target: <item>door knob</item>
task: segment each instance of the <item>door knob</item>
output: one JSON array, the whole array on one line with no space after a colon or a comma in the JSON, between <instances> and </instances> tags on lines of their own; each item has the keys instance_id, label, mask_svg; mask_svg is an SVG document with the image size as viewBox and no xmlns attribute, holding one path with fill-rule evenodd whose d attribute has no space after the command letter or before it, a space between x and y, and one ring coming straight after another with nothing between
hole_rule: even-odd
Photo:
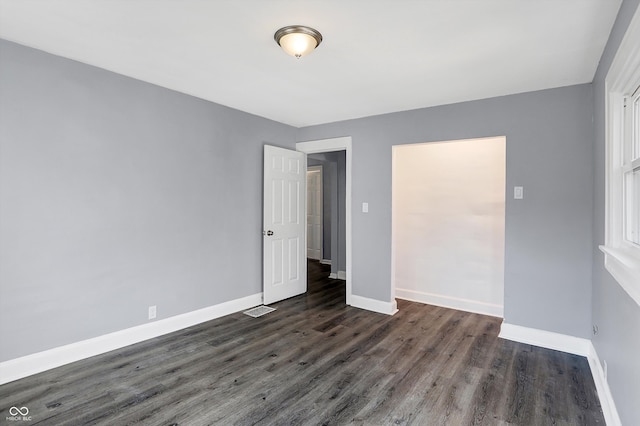
<instances>
[{"instance_id":1,"label":"door knob","mask_svg":"<svg viewBox=\"0 0 640 426\"><path fill-rule=\"evenodd\" d=\"M272 236L274 234L273 231L269 230L266 232L267 237L268 236Z\"/></svg>"}]
</instances>

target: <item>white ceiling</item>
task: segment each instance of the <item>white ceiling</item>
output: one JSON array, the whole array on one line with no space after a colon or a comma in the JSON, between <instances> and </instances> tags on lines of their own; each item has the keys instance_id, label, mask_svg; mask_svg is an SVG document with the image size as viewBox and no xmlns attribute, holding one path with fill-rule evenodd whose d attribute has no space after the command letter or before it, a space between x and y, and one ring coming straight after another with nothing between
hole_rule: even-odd
<instances>
[{"instance_id":1,"label":"white ceiling","mask_svg":"<svg viewBox=\"0 0 640 426\"><path fill-rule=\"evenodd\" d=\"M353 118L589 82L593 76L622 0L319 0L315 1L293 0L0 0L0 37L284 123L299 127ZM322 44L308 56L298 60L283 53L272 38L279 27L301 23L316 28L325 36Z\"/></svg>"}]
</instances>

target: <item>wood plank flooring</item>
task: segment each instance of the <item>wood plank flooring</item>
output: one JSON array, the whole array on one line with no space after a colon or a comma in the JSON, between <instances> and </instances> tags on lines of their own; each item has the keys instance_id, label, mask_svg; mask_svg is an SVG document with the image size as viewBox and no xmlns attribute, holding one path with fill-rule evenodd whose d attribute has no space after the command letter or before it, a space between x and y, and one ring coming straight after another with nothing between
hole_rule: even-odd
<instances>
[{"instance_id":1,"label":"wood plank flooring","mask_svg":"<svg viewBox=\"0 0 640 426\"><path fill-rule=\"evenodd\" d=\"M345 306L345 282L327 279L327 266L309 262L309 293L272 305L278 310L257 319L238 313L0 386L0 424L27 424L8 420L10 407L29 407L32 425L339 425L349 424L366 425L605 425L586 358L498 339L500 319L400 300L398 313L392 317Z\"/></svg>"}]
</instances>

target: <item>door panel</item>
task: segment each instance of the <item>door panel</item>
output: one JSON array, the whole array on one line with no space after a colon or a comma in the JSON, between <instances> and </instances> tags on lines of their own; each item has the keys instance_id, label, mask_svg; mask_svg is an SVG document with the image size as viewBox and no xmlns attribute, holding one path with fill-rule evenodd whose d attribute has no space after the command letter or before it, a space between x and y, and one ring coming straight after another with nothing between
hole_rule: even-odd
<instances>
[{"instance_id":1,"label":"door panel","mask_svg":"<svg viewBox=\"0 0 640 426\"><path fill-rule=\"evenodd\" d=\"M264 188L263 241L264 257L263 294L264 304L268 304L304 293L307 287L306 276L306 242L304 217L306 198L306 155L299 152L266 145L264 149Z\"/></svg>"}]
</instances>

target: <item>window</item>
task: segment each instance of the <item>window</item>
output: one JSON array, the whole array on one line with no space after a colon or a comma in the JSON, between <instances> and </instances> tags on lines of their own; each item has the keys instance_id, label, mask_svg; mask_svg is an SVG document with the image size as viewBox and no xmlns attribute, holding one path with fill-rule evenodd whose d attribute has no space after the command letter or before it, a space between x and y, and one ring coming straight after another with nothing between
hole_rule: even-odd
<instances>
[{"instance_id":1,"label":"window","mask_svg":"<svg viewBox=\"0 0 640 426\"><path fill-rule=\"evenodd\" d=\"M624 157L622 165L624 183L623 194L624 192L625 213L624 224L626 240L636 245L640 245L640 87L637 87L632 95L624 98L625 128L625 133L623 139L623 146Z\"/></svg>"},{"instance_id":2,"label":"window","mask_svg":"<svg viewBox=\"0 0 640 426\"><path fill-rule=\"evenodd\" d=\"M640 9L635 15L620 46L606 78L606 146L607 150L606 193L606 226L605 245L600 247L605 254L605 267L636 302L640 305L640 42Z\"/></svg>"}]
</instances>

